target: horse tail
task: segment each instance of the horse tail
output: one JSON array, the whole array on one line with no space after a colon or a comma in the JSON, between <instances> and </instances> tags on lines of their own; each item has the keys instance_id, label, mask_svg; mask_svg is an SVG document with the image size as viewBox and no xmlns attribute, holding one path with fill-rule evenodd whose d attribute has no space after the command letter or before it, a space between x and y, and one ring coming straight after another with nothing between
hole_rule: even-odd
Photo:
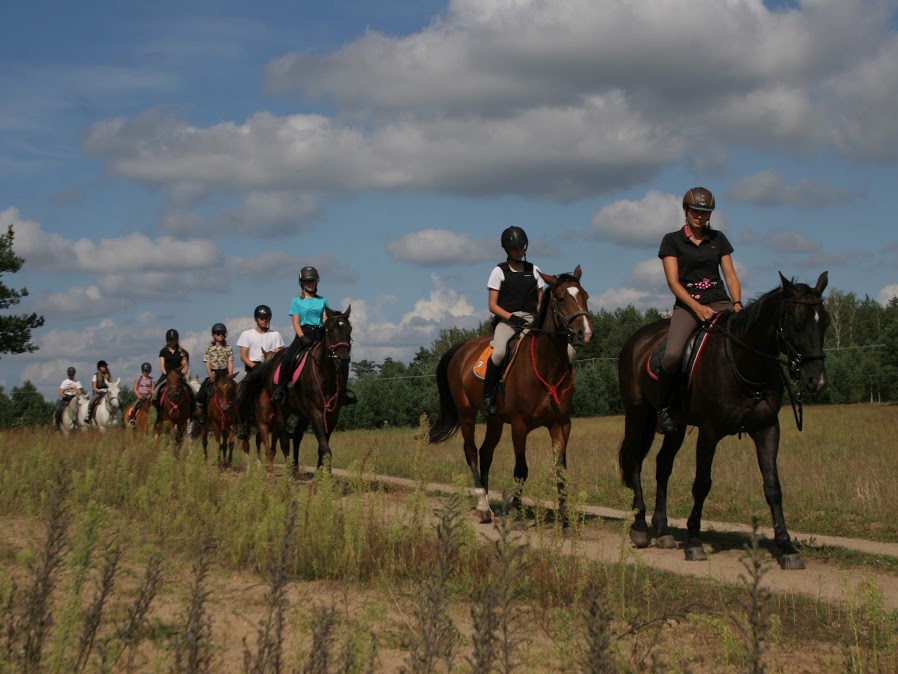
<instances>
[{"instance_id":1,"label":"horse tail","mask_svg":"<svg viewBox=\"0 0 898 674\"><path fill-rule=\"evenodd\" d=\"M441 443L451 438L458 430L460 426L460 418L457 405L452 396L449 385L448 374L449 365L452 359L465 342L460 342L449 349L441 358L437 367L436 376L440 402L439 414L436 420L430 427L428 437L430 444Z\"/></svg>"}]
</instances>

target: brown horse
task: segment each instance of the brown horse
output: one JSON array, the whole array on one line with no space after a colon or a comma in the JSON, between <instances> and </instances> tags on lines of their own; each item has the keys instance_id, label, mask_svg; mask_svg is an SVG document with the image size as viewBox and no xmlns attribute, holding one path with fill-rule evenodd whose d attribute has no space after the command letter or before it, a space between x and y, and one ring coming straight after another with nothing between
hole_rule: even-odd
<instances>
[{"instance_id":1,"label":"brown horse","mask_svg":"<svg viewBox=\"0 0 898 674\"><path fill-rule=\"evenodd\" d=\"M192 399L187 390L188 383L179 369L172 369L166 375L166 388L159 394L161 398L159 407L162 417L162 424L166 425L170 431L174 431L175 443L180 444L184 436L185 428L193 413L192 404ZM158 441L160 424L156 424L155 441Z\"/></svg>"},{"instance_id":2,"label":"brown horse","mask_svg":"<svg viewBox=\"0 0 898 674\"><path fill-rule=\"evenodd\" d=\"M228 374L227 370L222 369L213 371L213 392L209 397L206 405L207 409L206 421L202 429L202 443L205 457L208 458L207 449L209 429L212 429L216 441L219 445L219 464L228 467L232 464L234 441L232 432L236 419L236 406L237 386L233 380L239 373Z\"/></svg>"},{"instance_id":3,"label":"brown horse","mask_svg":"<svg viewBox=\"0 0 898 674\"><path fill-rule=\"evenodd\" d=\"M148 397L142 401L138 400L127 407L124 418L130 421L133 413L136 406L140 403L135 416L133 426L135 430L140 433L146 434L149 427L149 412L152 405ZM125 424L131 427L131 423Z\"/></svg>"},{"instance_id":4,"label":"brown horse","mask_svg":"<svg viewBox=\"0 0 898 674\"><path fill-rule=\"evenodd\" d=\"M521 492L529 473L525 454L527 435L536 427L547 427L556 453L556 476L559 495L560 519L568 525L565 491L566 469L566 450L571 427L570 413L574 374L568 355L568 344L585 345L591 340L592 332L588 317L587 294L580 284L581 269L578 265L574 273L555 276L540 274L550 286L541 303L540 314L534 321L535 326L525 330L516 352L504 375L504 396L499 395L498 414L488 416L485 438L478 452L474 438L475 421L483 397L483 383L474 376L473 368L492 338L483 336L458 343L442 356L437 369L437 382L440 400L439 416L429 430L429 442L436 443L447 441L461 428L466 460L473 475L481 522L490 522L492 518L488 492L489 470L505 423L511 424L515 458L514 476L517 483L513 504L519 512L521 507Z\"/></svg>"},{"instance_id":5,"label":"brown horse","mask_svg":"<svg viewBox=\"0 0 898 674\"><path fill-rule=\"evenodd\" d=\"M301 371L295 384L288 387L284 402L279 404L272 401L271 396L277 385L273 379L280 369L280 376L285 376L286 367L285 358L290 351L285 349L277 353L273 359L264 365L259 378L255 378L256 390L254 394L256 423L266 452L269 470L272 470L275 451L271 438L276 435L285 453L290 441L287 420L292 413L298 417L293 436L293 470L299 466L299 445L306 428L310 425L318 442L318 467L329 463L332 452L329 439L338 421L345 394L351 353L351 324L349 320L351 306L344 312L327 309L324 318L324 338L309 348Z\"/></svg>"},{"instance_id":6,"label":"brown horse","mask_svg":"<svg viewBox=\"0 0 898 674\"><path fill-rule=\"evenodd\" d=\"M684 439L687 424L698 427L695 479L692 490L694 505L687 523L688 537L685 549L686 560L706 560L700 537L702 507L711 487L711 468L717 444L724 436L746 432L754 441L766 499L771 511L782 568L804 569L803 561L793 544L785 524L777 462L780 428L778 419L785 383L782 366L788 366L793 379L810 392L819 392L827 385L823 345L829 318L821 297L829 279L825 271L818 279L816 287L791 282L780 275L782 285L749 304L743 312L722 316L712 328L693 372L689 395L681 395L675 411L679 426L677 433L665 437L656 461L657 494L652 522L661 548L677 547L667 522L667 489L674 459ZM624 344L619 361L619 383L625 411L625 435L618 454L622 480L634 491L633 510L637 513L629 535L638 548L650 544L641 479L642 464L653 442L656 427L657 383L647 371L647 359L666 334L670 324L666 319L641 328ZM801 428L801 413L796 409L796 420Z\"/></svg>"}]
</instances>

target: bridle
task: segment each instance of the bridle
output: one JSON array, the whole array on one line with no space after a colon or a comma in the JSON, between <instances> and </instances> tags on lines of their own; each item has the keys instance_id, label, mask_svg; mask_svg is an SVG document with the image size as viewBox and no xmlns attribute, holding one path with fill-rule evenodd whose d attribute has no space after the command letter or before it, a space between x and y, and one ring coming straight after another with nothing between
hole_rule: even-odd
<instances>
[{"instance_id":1,"label":"bridle","mask_svg":"<svg viewBox=\"0 0 898 674\"><path fill-rule=\"evenodd\" d=\"M330 342L331 331L329 325L335 321L342 320L348 323L348 319L341 313L328 318L324 323L324 336L323 343L327 358L332 359L336 372L334 393L328 398L325 393L319 373L321 369L321 365L315 357L311 359L314 364L313 372L317 388L321 392L322 404L322 415L325 433L328 433L328 413L335 410L342 398L341 385L341 372L343 359L337 354L337 350L345 347L350 353L352 340L351 336L344 341Z\"/></svg>"},{"instance_id":2,"label":"bridle","mask_svg":"<svg viewBox=\"0 0 898 674\"><path fill-rule=\"evenodd\" d=\"M565 334L569 344L573 345L577 339L576 332L572 329L571 324L578 318L585 315L588 320L588 312L584 310L579 310L568 315L563 314L559 307L560 302L555 293L555 288L550 292L551 300L551 308L556 326L562 329L555 331L559 334ZM573 276L558 284L557 288L569 282L574 282L582 291L582 288Z\"/></svg>"}]
</instances>

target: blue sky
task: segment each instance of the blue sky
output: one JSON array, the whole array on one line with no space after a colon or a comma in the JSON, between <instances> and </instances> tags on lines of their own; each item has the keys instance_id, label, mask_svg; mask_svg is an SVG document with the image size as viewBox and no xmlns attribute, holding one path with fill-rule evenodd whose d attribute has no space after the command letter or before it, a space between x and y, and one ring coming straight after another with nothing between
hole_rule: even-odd
<instances>
[{"instance_id":1,"label":"blue sky","mask_svg":"<svg viewBox=\"0 0 898 674\"><path fill-rule=\"evenodd\" d=\"M886 301L898 293L898 242L893 213L898 154L898 40L895 0L810 0L803 2L684 0L633 3L620 0L402 0L307 2L35 2L4 7L5 40L0 44L0 226L13 225L24 269L3 282L31 293L15 312L38 311L47 323L33 335L40 351L0 358L0 383L8 389L29 379L51 397L71 363L87 381L98 358L109 361L113 375L130 382L145 359L156 365L167 327L176 327L197 365L212 323L226 322L233 344L260 302L274 308L274 326L290 339L289 306L301 266L314 264L322 274L321 291L336 308L352 305L355 358L408 360L449 326L471 327L486 317L486 282L491 266L502 258L498 235L509 225L523 226L530 238L529 258L550 274L582 266L591 308L671 306L656 253L661 237L683 221L679 203L687 188L701 184L716 193L718 208L711 223L728 233L747 299L775 287L779 272L811 282L828 269L831 287Z\"/></svg>"}]
</instances>

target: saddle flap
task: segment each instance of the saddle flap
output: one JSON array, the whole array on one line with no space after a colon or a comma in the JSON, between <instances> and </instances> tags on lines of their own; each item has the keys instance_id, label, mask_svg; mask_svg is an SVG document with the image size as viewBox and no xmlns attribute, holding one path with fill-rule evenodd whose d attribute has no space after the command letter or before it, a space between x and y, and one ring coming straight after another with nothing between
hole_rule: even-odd
<instances>
[{"instance_id":1,"label":"saddle flap","mask_svg":"<svg viewBox=\"0 0 898 674\"><path fill-rule=\"evenodd\" d=\"M688 339L684 348L681 366L681 372L686 373L687 388L691 388L692 376L710 332L710 328L716 324L722 314L716 314L709 325L703 325L696 329ZM661 367L661 362L669 339L666 334L653 348L646 362L646 370L651 378L657 380Z\"/></svg>"},{"instance_id":2,"label":"saddle flap","mask_svg":"<svg viewBox=\"0 0 898 674\"><path fill-rule=\"evenodd\" d=\"M487 344L473 368L474 377L481 381L485 379L487 364L493 351L492 344Z\"/></svg>"}]
</instances>

